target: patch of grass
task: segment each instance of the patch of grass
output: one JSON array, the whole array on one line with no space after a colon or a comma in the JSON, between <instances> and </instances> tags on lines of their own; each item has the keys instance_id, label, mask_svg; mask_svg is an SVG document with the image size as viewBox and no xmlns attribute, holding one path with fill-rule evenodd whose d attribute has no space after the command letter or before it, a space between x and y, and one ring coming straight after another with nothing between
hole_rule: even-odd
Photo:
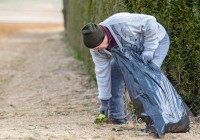
<instances>
[{"instance_id":1,"label":"patch of grass","mask_svg":"<svg viewBox=\"0 0 200 140\"><path fill-rule=\"evenodd\" d=\"M73 50L71 53L72 56L77 60L81 61L81 57L80 53L76 52L78 51Z\"/></svg>"},{"instance_id":2,"label":"patch of grass","mask_svg":"<svg viewBox=\"0 0 200 140\"><path fill-rule=\"evenodd\" d=\"M32 137L28 137L23 139L24 140L37 140Z\"/></svg>"},{"instance_id":3,"label":"patch of grass","mask_svg":"<svg viewBox=\"0 0 200 140\"><path fill-rule=\"evenodd\" d=\"M64 108L58 107L52 110L47 112L47 116L55 116L60 115L67 116L70 112Z\"/></svg>"},{"instance_id":4,"label":"patch of grass","mask_svg":"<svg viewBox=\"0 0 200 140\"><path fill-rule=\"evenodd\" d=\"M26 59L23 57L19 57L17 58L14 60L13 60L12 64L17 65L21 65L25 63Z\"/></svg>"},{"instance_id":5,"label":"patch of grass","mask_svg":"<svg viewBox=\"0 0 200 140\"><path fill-rule=\"evenodd\" d=\"M11 81L8 79L3 78L0 74L0 84L7 84Z\"/></svg>"}]
</instances>

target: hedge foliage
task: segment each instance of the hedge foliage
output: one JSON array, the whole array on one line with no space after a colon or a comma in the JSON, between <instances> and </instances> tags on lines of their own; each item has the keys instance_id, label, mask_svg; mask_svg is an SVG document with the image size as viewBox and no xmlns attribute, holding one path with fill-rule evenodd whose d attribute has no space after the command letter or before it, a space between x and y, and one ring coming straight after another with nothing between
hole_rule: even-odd
<instances>
[{"instance_id":1,"label":"hedge foliage","mask_svg":"<svg viewBox=\"0 0 200 140\"><path fill-rule=\"evenodd\" d=\"M176 89L181 95L194 114L199 114L200 112L200 52L200 4L199 0L132 0L67 0L66 11L66 23L67 37L69 41L73 47L78 53L80 58L84 63L88 69L88 72L94 76L93 69L93 63L90 55L88 49L85 48L82 42L82 37L80 31L83 26L87 23L92 22L98 23L115 13L120 12L128 12L149 14L155 16L160 23L165 27L170 37L171 43L169 52L167 57L162 67L162 69L175 87Z\"/></svg>"}]
</instances>

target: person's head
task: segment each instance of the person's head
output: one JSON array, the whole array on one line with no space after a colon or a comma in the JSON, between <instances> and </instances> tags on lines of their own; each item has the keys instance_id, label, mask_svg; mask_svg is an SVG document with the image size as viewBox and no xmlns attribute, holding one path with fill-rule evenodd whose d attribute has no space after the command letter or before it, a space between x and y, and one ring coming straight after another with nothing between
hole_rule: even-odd
<instances>
[{"instance_id":1,"label":"person's head","mask_svg":"<svg viewBox=\"0 0 200 140\"><path fill-rule=\"evenodd\" d=\"M90 23L86 25L82 28L81 33L82 31L83 41L86 47L90 48L96 51L104 49L108 47L108 38L104 30L100 25L94 23Z\"/></svg>"}]
</instances>

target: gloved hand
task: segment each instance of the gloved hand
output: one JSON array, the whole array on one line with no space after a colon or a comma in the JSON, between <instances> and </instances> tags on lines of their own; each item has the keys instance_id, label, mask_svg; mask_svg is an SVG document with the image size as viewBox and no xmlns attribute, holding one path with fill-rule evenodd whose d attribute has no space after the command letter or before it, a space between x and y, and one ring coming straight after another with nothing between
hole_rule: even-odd
<instances>
[{"instance_id":1,"label":"gloved hand","mask_svg":"<svg viewBox=\"0 0 200 140\"><path fill-rule=\"evenodd\" d=\"M101 102L99 110L100 114L104 114L107 118L108 114L108 106L109 100L101 100Z\"/></svg>"},{"instance_id":2,"label":"gloved hand","mask_svg":"<svg viewBox=\"0 0 200 140\"><path fill-rule=\"evenodd\" d=\"M143 60L148 61L150 62L153 58L154 54L154 51L143 51L141 55L143 59Z\"/></svg>"}]
</instances>

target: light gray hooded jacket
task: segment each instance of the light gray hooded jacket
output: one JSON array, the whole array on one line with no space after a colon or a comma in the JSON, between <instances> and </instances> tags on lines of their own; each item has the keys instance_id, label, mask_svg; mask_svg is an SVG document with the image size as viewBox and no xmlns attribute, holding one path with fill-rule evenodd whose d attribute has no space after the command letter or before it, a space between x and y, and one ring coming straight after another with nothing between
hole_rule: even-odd
<instances>
[{"instance_id":1,"label":"light gray hooded jacket","mask_svg":"<svg viewBox=\"0 0 200 140\"><path fill-rule=\"evenodd\" d=\"M155 17L148 15L141 14L123 13L117 13L108 18L104 21L99 24L105 26L109 29L109 30L116 41L119 47L123 47L127 46L131 47L139 54L141 54L143 50L150 51L154 51L157 49L159 41L163 39L166 34L166 32L163 26L156 21ZM98 90L99 94L98 98L102 100L107 100L111 98L111 53L105 50L97 52L96 52L91 49L90 48L90 52L92 56L95 66L95 70L98 87Z\"/></svg>"}]
</instances>

